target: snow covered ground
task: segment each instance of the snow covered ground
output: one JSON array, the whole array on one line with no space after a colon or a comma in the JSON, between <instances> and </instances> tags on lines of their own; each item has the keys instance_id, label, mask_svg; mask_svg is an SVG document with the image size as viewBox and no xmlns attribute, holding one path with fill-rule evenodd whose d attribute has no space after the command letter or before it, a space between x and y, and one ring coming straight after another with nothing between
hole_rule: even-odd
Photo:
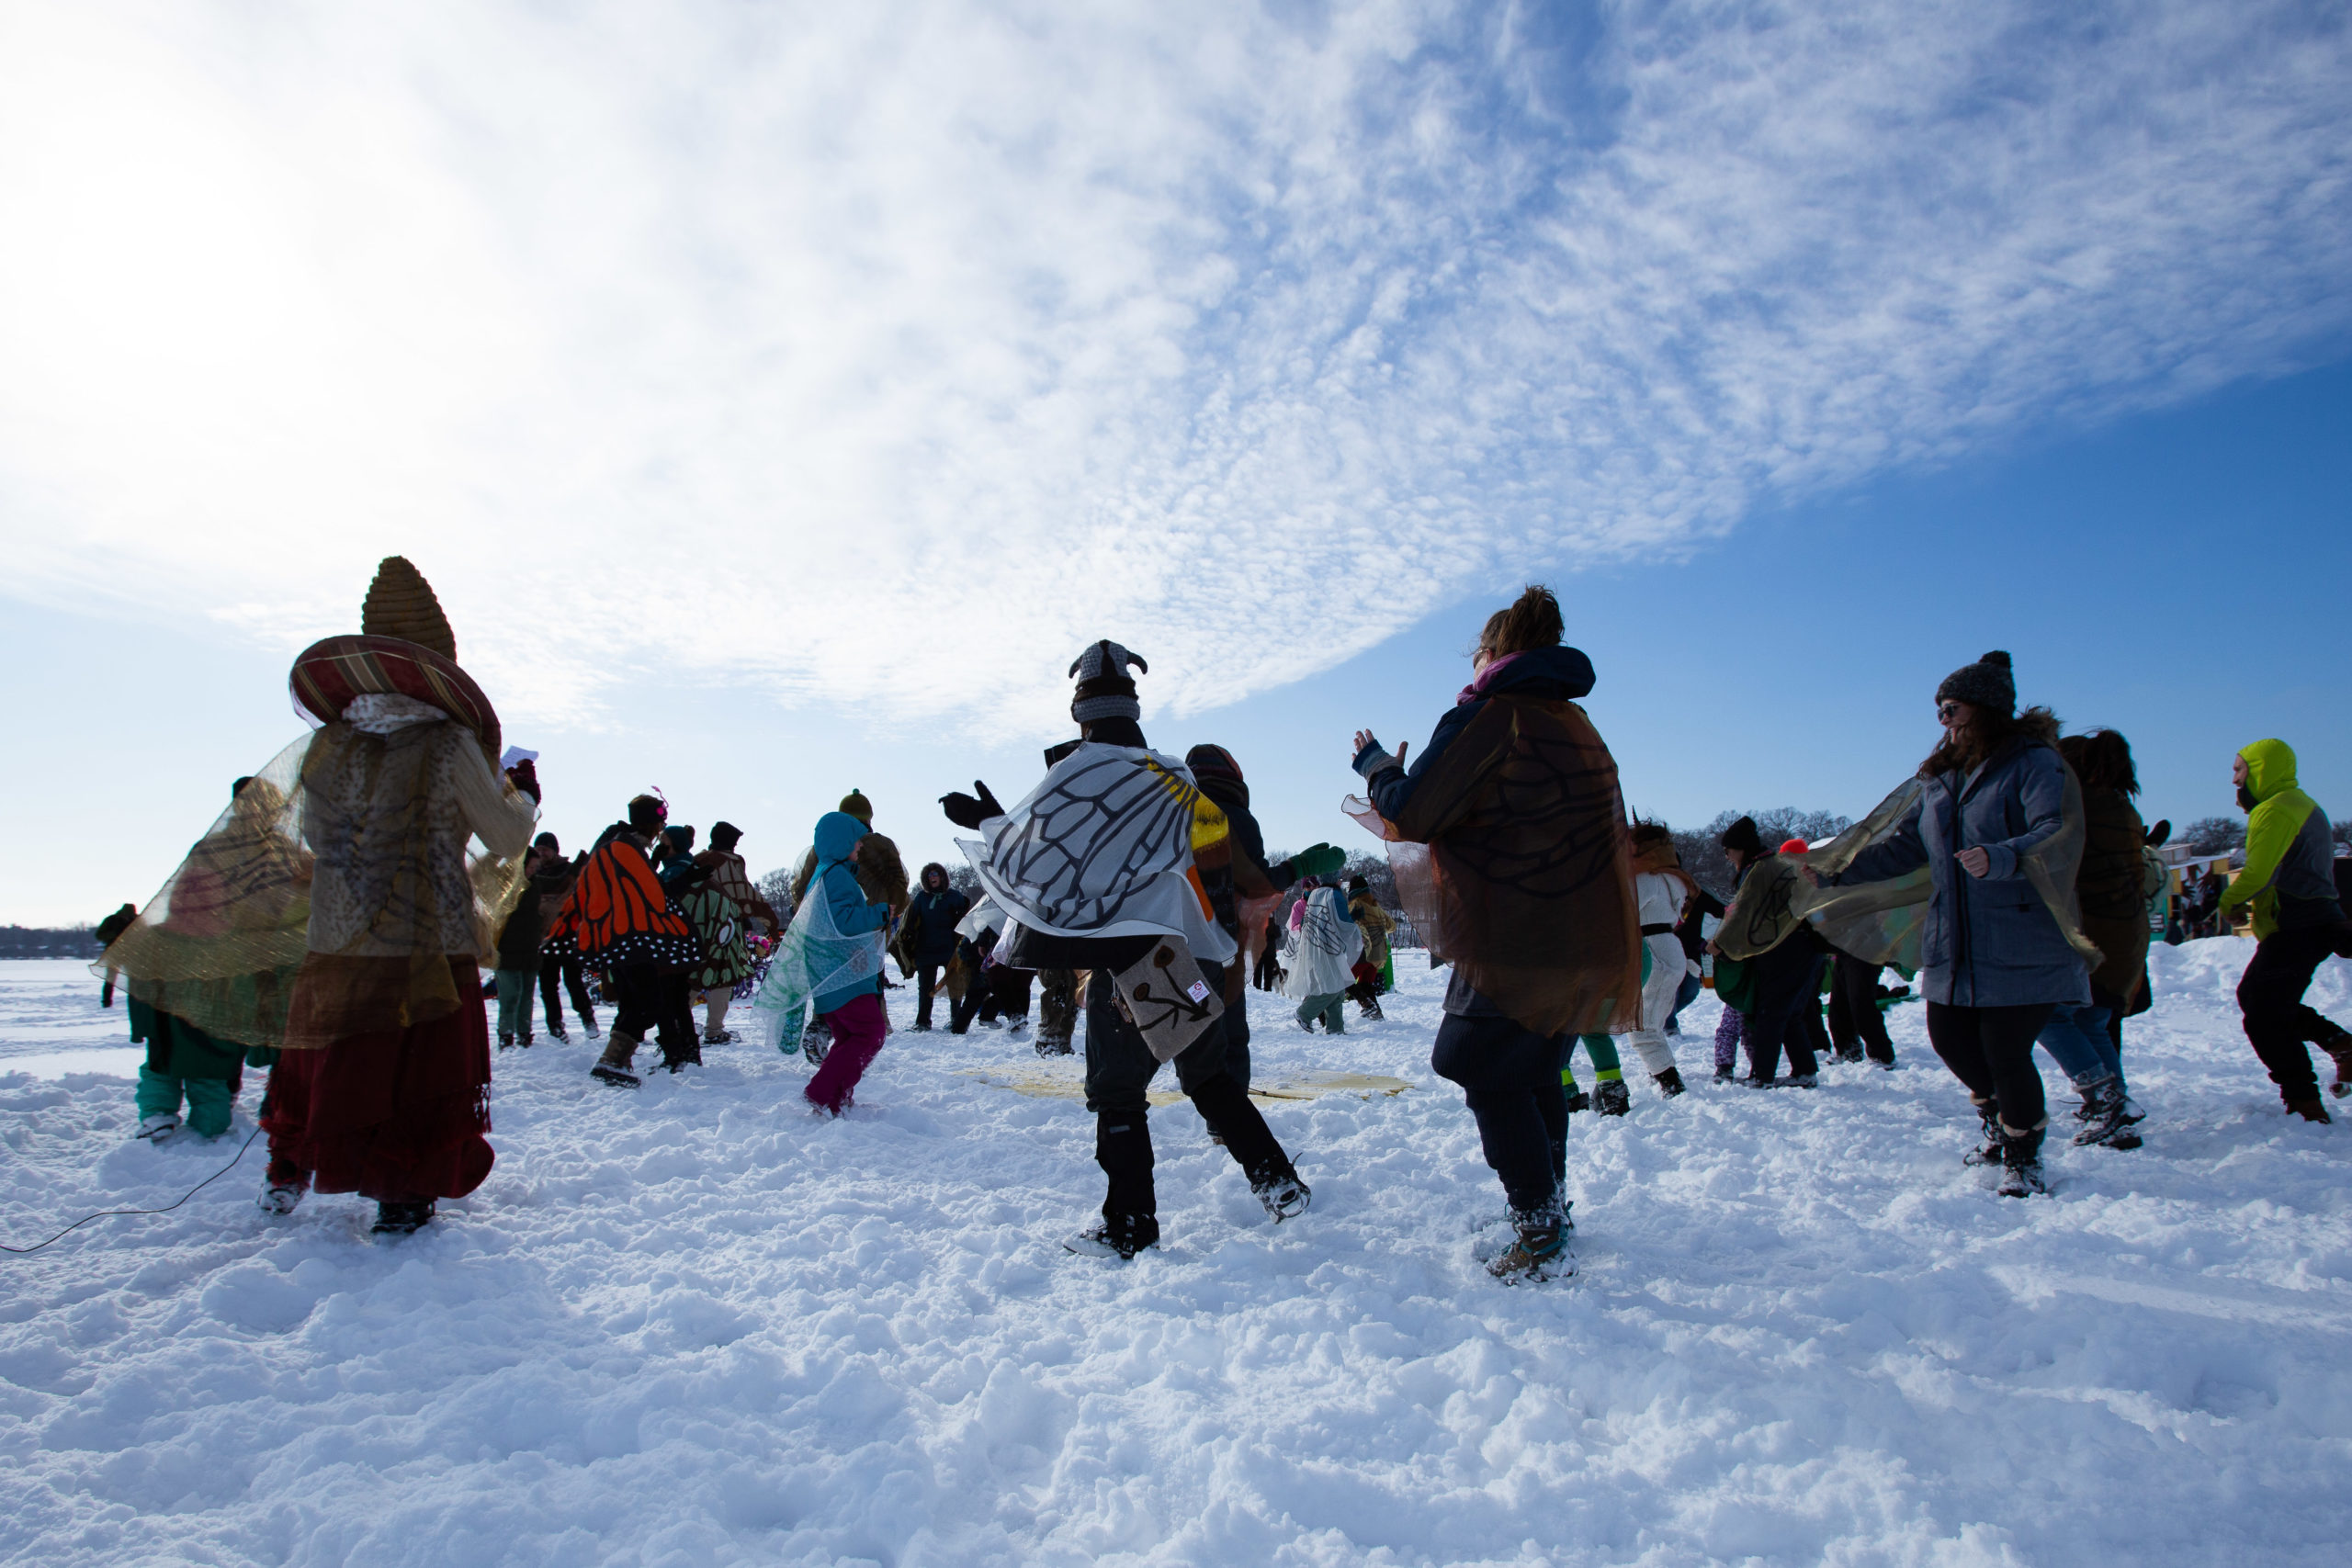
<instances>
[{"instance_id":1,"label":"snow covered ground","mask_svg":"<svg viewBox=\"0 0 2352 1568\"><path fill-rule=\"evenodd\" d=\"M2056 1150L2052 1199L2001 1201L1959 1164L1973 1125L1908 1005L1894 1012L1901 1070L1831 1067L1819 1093L1756 1093L1705 1082L1712 998L1685 1020L1690 1095L1668 1103L1640 1082L1629 1119L1576 1118L1571 1157L1581 1270L1573 1282L1509 1290L1484 1278L1471 1249L1500 1201L1456 1092L1426 1069L1440 987L1409 975L1388 1019L1333 1041L1297 1033L1255 992L1261 1075L1325 1067L1408 1078L1400 1096L1276 1103L1267 1113L1317 1191L1309 1215L1272 1228L1187 1105L1154 1112L1167 1248L1127 1268L1069 1257L1057 1246L1100 1197L1088 1120L1076 1102L1009 1093L958 1070L1021 1066L1029 1047L992 1033L894 1036L844 1122L801 1113L802 1066L737 1046L634 1096L593 1086L582 1043L499 1059L496 1172L424 1235L374 1243L360 1200L316 1197L279 1222L254 1210L262 1151L173 1214L103 1220L32 1258L0 1258L0 1562L34 1563L2343 1563L2352 1546L2352 1128L2288 1122L2236 1028L2230 990L2250 945L2225 938L2157 953L2158 1010L2131 1026L2126 1060L2152 1117L2141 1152ZM134 1145L128 1074L136 1059L74 964L0 964L0 1070L6 1179L0 1238L20 1245L93 1208L169 1201L224 1162L249 1128L257 1081L221 1145ZM2352 976L2332 962L2313 1000L2344 1010Z\"/></svg>"}]
</instances>

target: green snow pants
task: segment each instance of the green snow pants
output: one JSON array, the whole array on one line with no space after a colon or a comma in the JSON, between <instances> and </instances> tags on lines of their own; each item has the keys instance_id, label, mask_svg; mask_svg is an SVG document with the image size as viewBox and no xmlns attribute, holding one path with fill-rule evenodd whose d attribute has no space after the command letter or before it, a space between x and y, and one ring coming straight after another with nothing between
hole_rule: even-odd
<instances>
[{"instance_id":1,"label":"green snow pants","mask_svg":"<svg viewBox=\"0 0 2352 1568\"><path fill-rule=\"evenodd\" d=\"M162 1073L141 1063L134 1103L141 1116L179 1113L184 1094L187 1106L187 1127L202 1136L214 1137L229 1130L235 1096L232 1085L222 1079L204 1077L179 1078Z\"/></svg>"}]
</instances>

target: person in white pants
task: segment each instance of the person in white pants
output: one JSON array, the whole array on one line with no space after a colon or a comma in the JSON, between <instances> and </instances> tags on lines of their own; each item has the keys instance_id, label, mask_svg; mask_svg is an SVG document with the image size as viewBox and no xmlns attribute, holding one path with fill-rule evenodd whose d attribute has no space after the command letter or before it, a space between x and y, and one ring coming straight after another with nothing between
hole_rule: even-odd
<instances>
[{"instance_id":1,"label":"person in white pants","mask_svg":"<svg viewBox=\"0 0 2352 1568\"><path fill-rule=\"evenodd\" d=\"M1649 960L1643 987L1638 1028L1631 1033L1629 1043L1667 1098L1681 1094L1684 1089L1664 1026L1674 1012L1677 995L1691 965L1675 931L1696 886L1681 868L1669 829L1660 823L1636 823L1632 833L1635 896L1641 930Z\"/></svg>"}]
</instances>

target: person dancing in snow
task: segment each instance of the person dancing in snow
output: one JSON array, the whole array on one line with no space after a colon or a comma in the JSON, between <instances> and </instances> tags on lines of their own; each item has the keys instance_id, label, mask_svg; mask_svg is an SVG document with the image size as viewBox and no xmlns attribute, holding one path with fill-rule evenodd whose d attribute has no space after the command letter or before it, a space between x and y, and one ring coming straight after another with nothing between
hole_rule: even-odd
<instances>
[{"instance_id":1,"label":"person dancing in snow","mask_svg":"<svg viewBox=\"0 0 2352 1568\"><path fill-rule=\"evenodd\" d=\"M855 1089L889 1032L878 982L891 913L887 898L870 898L861 881L857 852L872 832L866 821L837 810L820 818L814 833L814 865L802 899L753 1007L780 1024L779 1049L797 1049L804 1008L812 1010L830 1039L818 1071L803 1092L816 1109L837 1117L849 1108Z\"/></svg>"},{"instance_id":2,"label":"person dancing in snow","mask_svg":"<svg viewBox=\"0 0 2352 1568\"><path fill-rule=\"evenodd\" d=\"M1065 1243L1071 1251L1129 1259L1159 1241L1147 1090L1161 1064L1174 1062L1180 1085L1240 1168L1268 1215L1277 1223L1306 1211L1312 1194L1228 1066L1222 998L1238 950L1198 888L1196 857L1226 842L1230 824L1181 761L1148 749L1132 670L1148 671L1145 661L1106 639L1089 646L1070 668L1081 742L1009 812L976 780L976 795L951 794L941 800L949 819L981 835L961 843L986 891L1008 918L996 956L1019 969L1089 969L1085 1056L1086 1107L1096 1116L1096 1157L1107 1182L1099 1223Z\"/></svg>"},{"instance_id":3,"label":"person dancing in snow","mask_svg":"<svg viewBox=\"0 0 2352 1568\"><path fill-rule=\"evenodd\" d=\"M2085 833L2081 786L2056 748L2057 721L2046 708L2018 710L2011 657L1996 650L1949 675L1935 691L1936 711L1946 736L1919 767L1917 791L1899 818L1828 878L1804 864L1804 877L1821 886L1849 887L1894 879L1925 866L1931 885L1920 945L1919 979L1931 1045L1969 1091L1988 1141L1968 1162L2001 1165L2003 1195L2020 1197L2046 1191L2041 1155L2048 1121L2043 1084L2032 1055L2036 1038L2058 1007L2086 1007L2092 1001L2085 949L2096 959L2097 949L2080 931L2074 887Z\"/></svg>"},{"instance_id":4,"label":"person dancing in snow","mask_svg":"<svg viewBox=\"0 0 2352 1568\"><path fill-rule=\"evenodd\" d=\"M297 659L292 684L299 702L322 724L300 761L302 833L315 856L305 955L292 988L283 1051L272 1077L265 1119L274 1159L266 1206L289 1209L304 1183L375 1199L377 1233L408 1235L434 1219L437 1201L473 1192L496 1158L487 1141L491 1066L478 962L523 886L522 863L537 809L535 771L501 777L496 715L455 659L454 636L427 582L405 558L382 561L363 609L360 637L325 638ZM469 864L465 846L478 837L489 854Z\"/></svg>"},{"instance_id":5,"label":"person dancing in snow","mask_svg":"<svg viewBox=\"0 0 2352 1568\"><path fill-rule=\"evenodd\" d=\"M1302 902L1303 916L1295 934L1283 995L1299 1002L1295 1017L1299 1028L1311 1033L1318 1018L1329 1034L1345 1033L1343 1003L1349 987L1354 984L1353 968L1363 950L1363 938L1337 888L1316 886Z\"/></svg>"},{"instance_id":6,"label":"person dancing in snow","mask_svg":"<svg viewBox=\"0 0 2352 1568\"><path fill-rule=\"evenodd\" d=\"M1363 952L1354 969L1355 983L1347 994L1359 1004L1360 1017L1379 1021L1385 1016L1377 997L1393 987L1393 961L1391 945L1396 926L1393 919L1378 903L1365 876L1351 876L1347 883L1347 906L1350 918L1363 933Z\"/></svg>"},{"instance_id":7,"label":"person dancing in snow","mask_svg":"<svg viewBox=\"0 0 2352 1568\"><path fill-rule=\"evenodd\" d=\"M1237 760L1222 746L1204 743L1191 747L1184 759L1202 792L1224 813L1229 829L1222 852L1214 845L1198 852L1195 864L1219 925L1241 950L1227 969L1225 1029L1227 1069L1246 1092L1251 1081L1250 1035L1247 1011L1248 976L1254 945L1261 952L1261 965L1271 957L1273 921L1283 895L1303 878L1337 874L1344 866L1344 852L1324 842L1277 862L1267 862L1261 829L1250 808L1250 791Z\"/></svg>"},{"instance_id":8,"label":"person dancing in snow","mask_svg":"<svg viewBox=\"0 0 2352 1568\"><path fill-rule=\"evenodd\" d=\"M2305 1045L2315 1043L2334 1058L2337 1073L2333 1091L2341 1097L2352 1084L2352 1034L2302 1001L2318 963L2330 954L2352 958L2352 923L2346 923L2335 878L2331 829L2324 812L2297 785L2295 752L2284 742L2271 738L2246 746L2233 758L2233 777L2239 801L2249 812L2245 864L2218 897L2222 914L2250 902L2257 948L2237 987L2245 1034L2280 1093L2289 1112L2313 1122L2329 1122Z\"/></svg>"},{"instance_id":9,"label":"person dancing in snow","mask_svg":"<svg viewBox=\"0 0 2352 1568\"><path fill-rule=\"evenodd\" d=\"M1677 931L1686 908L1698 895L1697 886L1681 868L1671 831L1662 823L1635 823L1631 835L1635 895L1641 935L1649 956L1638 1021L1630 1042L1663 1095L1671 1098L1685 1091L1665 1029L1677 1009L1679 994L1690 967Z\"/></svg>"},{"instance_id":10,"label":"person dancing in snow","mask_svg":"<svg viewBox=\"0 0 2352 1568\"><path fill-rule=\"evenodd\" d=\"M1515 1239L1488 1267L1499 1278L1542 1277L1558 1269L1570 1224L1564 1179L1568 1114L1561 1077L1571 1036L1638 1016L1640 949L1628 841L1613 757L1576 701L1593 688L1593 669L1583 652L1563 645L1560 608L1549 590L1531 585L1515 604L1489 617L1473 658L1474 676L1409 771L1367 730L1356 733L1353 768L1367 784L1374 829L1391 840L1429 845L1427 858L1392 853L1401 902L1435 958L1453 963L1430 1067L1464 1088L1487 1161L1504 1186Z\"/></svg>"}]
</instances>

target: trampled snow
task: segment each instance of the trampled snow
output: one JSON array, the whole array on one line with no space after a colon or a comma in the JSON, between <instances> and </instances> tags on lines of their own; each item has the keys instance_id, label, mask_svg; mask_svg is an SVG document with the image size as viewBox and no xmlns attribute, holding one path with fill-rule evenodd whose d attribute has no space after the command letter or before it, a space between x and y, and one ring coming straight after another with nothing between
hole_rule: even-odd
<instances>
[{"instance_id":1,"label":"trampled snow","mask_svg":"<svg viewBox=\"0 0 2352 1568\"><path fill-rule=\"evenodd\" d=\"M2156 1011L2129 1025L2125 1061L2151 1118L2139 1152L2053 1146L2050 1199L2003 1201L1959 1162L1974 1130L1962 1093L1926 1049L1917 1004L1893 1010L1901 1070L1832 1066L1815 1094L1708 1083L1713 999L1685 1016L1687 1097L1663 1101L1635 1070L1632 1116L1574 1119L1578 1276L1544 1287L1498 1286L1473 1256L1501 1204L1457 1091L1427 1071L1440 977L1408 973L1385 1021L1309 1038L1252 992L1261 1077L1329 1068L1408 1079L1400 1095L1272 1102L1266 1114L1316 1190L1312 1212L1275 1228L1185 1104L1153 1112L1166 1247L1126 1267L1068 1256L1058 1245L1101 1198L1083 1109L965 1075L1035 1066L1028 1044L994 1032L894 1034L843 1122L802 1111L803 1065L737 1045L634 1095L593 1085L582 1041L499 1057L495 1173L421 1236L376 1242L360 1199L315 1196L282 1221L254 1209L263 1151L172 1214L102 1220L31 1258L0 1258L0 1562L51 1564L1351 1563L2341 1563L2352 1515L2352 1128L2288 1121L2237 1028L2231 990L2251 944L2225 937L2155 954ZM47 1060L0 1080L1 1238L19 1246L94 1208L167 1202L224 1163L251 1127L258 1074L220 1144L137 1145L120 1020L74 964L0 965L0 1056ZM2352 973L2331 962L2312 999L2344 1010Z\"/></svg>"}]
</instances>

